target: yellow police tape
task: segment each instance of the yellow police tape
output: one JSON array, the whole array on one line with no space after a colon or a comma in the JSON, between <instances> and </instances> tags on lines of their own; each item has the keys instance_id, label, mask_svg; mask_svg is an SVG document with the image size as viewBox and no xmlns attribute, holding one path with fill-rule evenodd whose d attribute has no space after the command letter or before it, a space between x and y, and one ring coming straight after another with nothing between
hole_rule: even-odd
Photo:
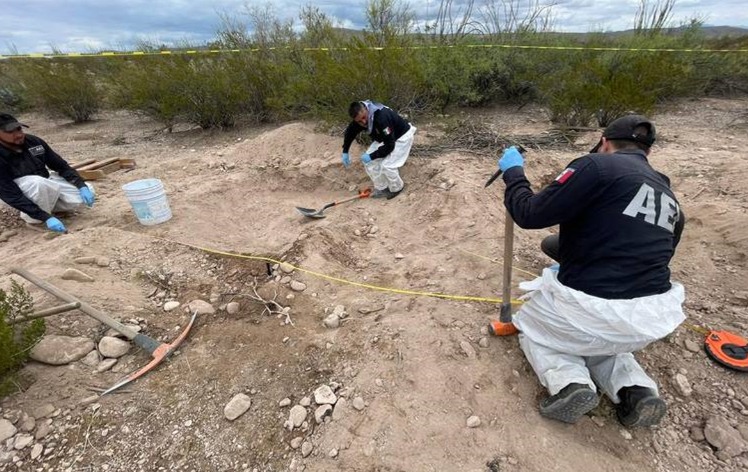
<instances>
[{"instance_id":1,"label":"yellow police tape","mask_svg":"<svg viewBox=\"0 0 748 472\"><path fill-rule=\"evenodd\" d=\"M328 280L362 288L405 295L418 296L422 296L459 301L483 302L499 304L504 301L500 298L454 295L432 292L423 292L411 290L398 289L351 281L306 269L284 262L267 257L261 256L254 256L234 253L206 248L179 241L163 238L159 238L166 241L195 249L207 253L229 257L268 262L276 264L283 264L304 273ZM515 305L519 305L523 303L521 300L513 299L509 302Z\"/></svg>"},{"instance_id":2,"label":"yellow police tape","mask_svg":"<svg viewBox=\"0 0 748 472\"><path fill-rule=\"evenodd\" d=\"M304 51L343 51L364 49L371 50L401 49L414 50L424 49L465 48L486 48L540 50L580 51L661 52L714 53L747 53L748 49L710 49L688 48L640 48L616 47L565 46L523 45L509 44L471 44L467 45L404 46L389 48L382 47L350 48L346 47L328 48L315 48L305 47L300 49ZM83 53L79 52L63 53L39 53L0 55L0 59L43 58L119 57L180 55L216 54L281 50L291 50L291 47L269 47L267 48L223 49L160 50L156 51L110 51L95 53Z\"/></svg>"}]
</instances>

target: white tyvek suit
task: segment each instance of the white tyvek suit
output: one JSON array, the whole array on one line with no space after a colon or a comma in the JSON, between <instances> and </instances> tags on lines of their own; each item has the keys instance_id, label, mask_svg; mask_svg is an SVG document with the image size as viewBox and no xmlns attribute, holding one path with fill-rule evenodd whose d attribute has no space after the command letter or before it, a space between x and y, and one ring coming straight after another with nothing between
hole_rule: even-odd
<instances>
[{"instance_id":1,"label":"white tyvek suit","mask_svg":"<svg viewBox=\"0 0 748 472\"><path fill-rule=\"evenodd\" d=\"M614 403L619 403L617 392L623 387L637 385L657 390L657 385L644 371L631 353L671 333L686 318L681 308L685 297L683 286L675 282L667 293L626 300L611 300L595 297L565 286L558 281L556 271L545 269L540 278L520 284L521 289L531 291L529 298L512 320L520 332L519 338L521 347L543 385L554 395L570 383L586 384L596 391L595 382Z\"/></svg>"},{"instance_id":2,"label":"white tyvek suit","mask_svg":"<svg viewBox=\"0 0 748 472\"><path fill-rule=\"evenodd\" d=\"M380 190L388 189L392 192L398 192L403 189L404 184L399 174L398 169L404 165L409 155L417 128L411 124L409 130L395 142L395 147L389 155L381 159L374 159L369 163L364 165L366 171L373 183L375 189ZM383 143L374 141L369 147L365 153L371 154L384 144Z\"/></svg>"},{"instance_id":3,"label":"white tyvek suit","mask_svg":"<svg viewBox=\"0 0 748 472\"><path fill-rule=\"evenodd\" d=\"M25 196L34 202L43 210L48 213L74 210L84 204L78 188L61 177L56 172L51 172L49 178L35 175L21 177L14 180ZM22 212L20 215L23 220L33 224L41 222ZM92 185L87 183L86 185L94 192Z\"/></svg>"}]
</instances>

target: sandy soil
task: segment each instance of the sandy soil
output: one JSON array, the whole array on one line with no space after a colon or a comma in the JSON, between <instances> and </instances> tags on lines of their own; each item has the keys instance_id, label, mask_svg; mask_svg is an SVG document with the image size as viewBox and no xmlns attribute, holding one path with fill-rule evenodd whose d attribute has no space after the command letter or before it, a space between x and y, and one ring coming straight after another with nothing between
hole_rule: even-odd
<instances>
[{"instance_id":1,"label":"sandy soil","mask_svg":"<svg viewBox=\"0 0 748 472\"><path fill-rule=\"evenodd\" d=\"M689 221L673 264L673 278L686 284L688 325L637 355L660 384L670 412L660 428L624 431L607 401L574 426L541 419L536 408L544 393L513 338L487 337L482 330L498 310L493 303L444 299L408 294L401 290L500 298L503 217L501 181L486 191L481 187L495 167L495 158L456 151L429 158L414 154L403 170L406 192L393 201L361 200L330 209L324 220L305 220L293 207L315 207L349 196L369 183L358 162L346 171L339 162L340 137L321 132L313 123L297 122L274 128L213 133L187 129L165 134L157 124L122 113L103 114L98 121L75 126L32 115L21 118L70 162L115 157L136 158L135 170L115 172L94 183L100 195L94 208L65 219L71 233L51 239L20 224L6 211L0 223L19 232L1 244L0 285L8 287L11 267L23 266L118 319L138 321L148 336L171 341L189 320L182 308L195 298L211 301L217 309L234 300L241 305L237 314L221 310L201 316L177 356L117 394L92 399L92 387L105 387L149 361L145 352L133 350L103 374L79 362L57 368L33 362L24 369L25 388L0 402L6 418L50 403L58 410L40 458L30 459L31 446L8 453L0 470L133 470L482 471L687 471L746 470L748 453L726 456L702 438L705 421L717 417L748 433L748 379L713 363L701 350L687 349L704 338L689 326L704 326L748 335L748 277L744 269L748 252L746 100L705 99L669 105L653 116L661 136L651 159L653 166L669 175ZM139 225L121 189L122 184L150 176L164 181L174 218L153 228ZM312 404L305 426L290 432L283 427L291 408L278 405L286 397L295 405L324 383L348 400L333 417L317 425ZM499 108L473 116L508 136L541 133L551 127L540 108ZM555 174L597 140L599 133L589 131L565 149L529 149L526 169L534 182ZM516 230L514 286L551 262L539 252L539 241L552 230ZM107 329L76 311L48 318L48 333L100 338ZM219 256L181 244L283 260L300 269L268 275L265 262ZM251 396L251 409L233 422L224 419L223 408L237 392ZM254 286L261 297L289 307L291 324L252 298ZM338 304L350 315L335 329L324 327L322 320ZM426 143L440 132L437 123L420 122L417 143ZM66 268L79 268L96 279L88 283L60 279ZM80 256L108 257L109 267L73 263ZM56 303L51 297L30 286L39 309ZM166 313L161 307L166 300L179 300L183 307ZM468 428L465 421L474 414L481 419L478 428ZM290 280L307 285L303 292L290 289ZM366 402L361 412L351 405L357 396ZM376 290L355 284L374 285L392 290ZM295 438L305 438L304 455Z\"/></svg>"}]
</instances>

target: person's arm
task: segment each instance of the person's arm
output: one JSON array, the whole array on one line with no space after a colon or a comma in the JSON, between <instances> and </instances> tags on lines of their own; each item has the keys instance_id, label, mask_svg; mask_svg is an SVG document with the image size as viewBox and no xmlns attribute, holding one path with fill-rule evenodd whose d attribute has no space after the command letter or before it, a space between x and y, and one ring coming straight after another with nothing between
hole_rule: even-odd
<instances>
[{"instance_id":1,"label":"person's arm","mask_svg":"<svg viewBox=\"0 0 748 472\"><path fill-rule=\"evenodd\" d=\"M685 223L685 215L681 208L678 217L678 219L675 224L674 231L673 249L674 251L680 242Z\"/></svg>"},{"instance_id":2,"label":"person's arm","mask_svg":"<svg viewBox=\"0 0 748 472\"><path fill-rule=\"evenodd\" d=\"M525 229L537 229L549 227L572 219L592 201L600 190L600 184L598 170L595 164L592 160L583 157L574 161L558 176L554 182L536 194L532 190L521 166L511 167L504 172L503 176L506 186L504 204L518 226Z\"/></svg>"},{"instance_id":3,"label":"person's arm","mask_svg":"<svg viewBox=\"0 0 748 472\"><path fill-rule=\"evenodd\" d=\"M395 142L394 133L395 127L394 118L396 115L394 111L385 108L376 112L374 126L377 129L382 131L381 135L383 136L382 145L377 150L370 154L371 159L378 159L387 157L395 148Z\"/></svg>"},{"instance_id":4,"label":"person's arm","mask_svg":"<svg viewBox=\"0 0 748 472\"><path fill-rule=\"evenodd\" d=\"M61 157L44 141L38 138L45 150L45 154L43 160L46 166L50 169L55 171L66 180L80 189L86 186L84 181L75 169L74 169Z\"/></svg>"},{"instance_id":5,"label":"person's arm","mask_svg":"<svg viewBox=\"0 0 748 472\"><path fill-rule=\"evenodd\" d=\"M344 134L343 153L348 153L351 145L355 139L358 135L363 129L359 124L354 121L352 121L347 127Z\"/></svg>"},{"instance_id":6,"label":"person's arm","mask_svg":"<svg viewBox=\"0 0 748 472\"><path fill-rule=\"evenodd\" d=\"M0 166L0 199L15 209L27 214L32 218L42 221L45 221L52 216L44 211L35 203L24 195L22 191L10 176L10 170Z\"/></svg>"}]
</instances>

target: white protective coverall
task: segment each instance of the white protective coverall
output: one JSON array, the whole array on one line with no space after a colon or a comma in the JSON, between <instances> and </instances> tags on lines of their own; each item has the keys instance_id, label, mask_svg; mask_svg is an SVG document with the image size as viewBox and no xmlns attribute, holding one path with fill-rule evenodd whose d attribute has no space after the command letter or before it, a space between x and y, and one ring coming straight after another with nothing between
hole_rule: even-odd
<instances>
[{"instance_id":1,"label":"white protective coverall","mask_svg":"<svg viewBox=\"0 0 748 472\"><path fill-rule=\"evenodd\" d=\"M595 297L565 286L559 282L555 270L545 269L540 277L532 281L521 283L520 288L532 292L525 296L529 298L512 321L520 331L519 339L521 347L543 385L553 396L570 383L586 384L596 391L596 383L615 404L620 402L617 393L622 387L637 385L658 391L657 385L644 371L631 353L640 349L674 331L685 318L682 307L685 296L683 285L674 282L667 293L630 299L612 300Z\"/></svg>"},{"instance_id":2,"label":"white protective coverall","mask_svg":"<svg viewBox=\"0 0 748 472\"><path fill-rule=\"evenodd\" d=\"M43 210L48 213L71 211L76 209L84 204L78 188L64 179L54 172L50 172L50 177L46 178L41 176L33 175L21 177L14 180L25 196L34 202ZM22 219L28 223L35 224L41 223L41 221L37 220L22 212L20 215ZM86 184L95 195L95 192L91 184L87 183Z\"/></svg>"},{"instance_id":3,"label":"white protective coverall","mask_svg":"<svg viewBox=\"0 0 748 472\"><path fill-rule=\"evenodd\" d=\"M405 164L409 155L417 128L411 124L408 131L395 141L395 146L391 153L384 158L380 159L374 159L367 164L364 164L365 169L372 181L375 189L388 189L393 192L398 192L403 189L404 184L399 174L399 168ZM374 141L369 147L365 153L371 154L384 144L383 143Z\"/></svg>"}]
</instances>

